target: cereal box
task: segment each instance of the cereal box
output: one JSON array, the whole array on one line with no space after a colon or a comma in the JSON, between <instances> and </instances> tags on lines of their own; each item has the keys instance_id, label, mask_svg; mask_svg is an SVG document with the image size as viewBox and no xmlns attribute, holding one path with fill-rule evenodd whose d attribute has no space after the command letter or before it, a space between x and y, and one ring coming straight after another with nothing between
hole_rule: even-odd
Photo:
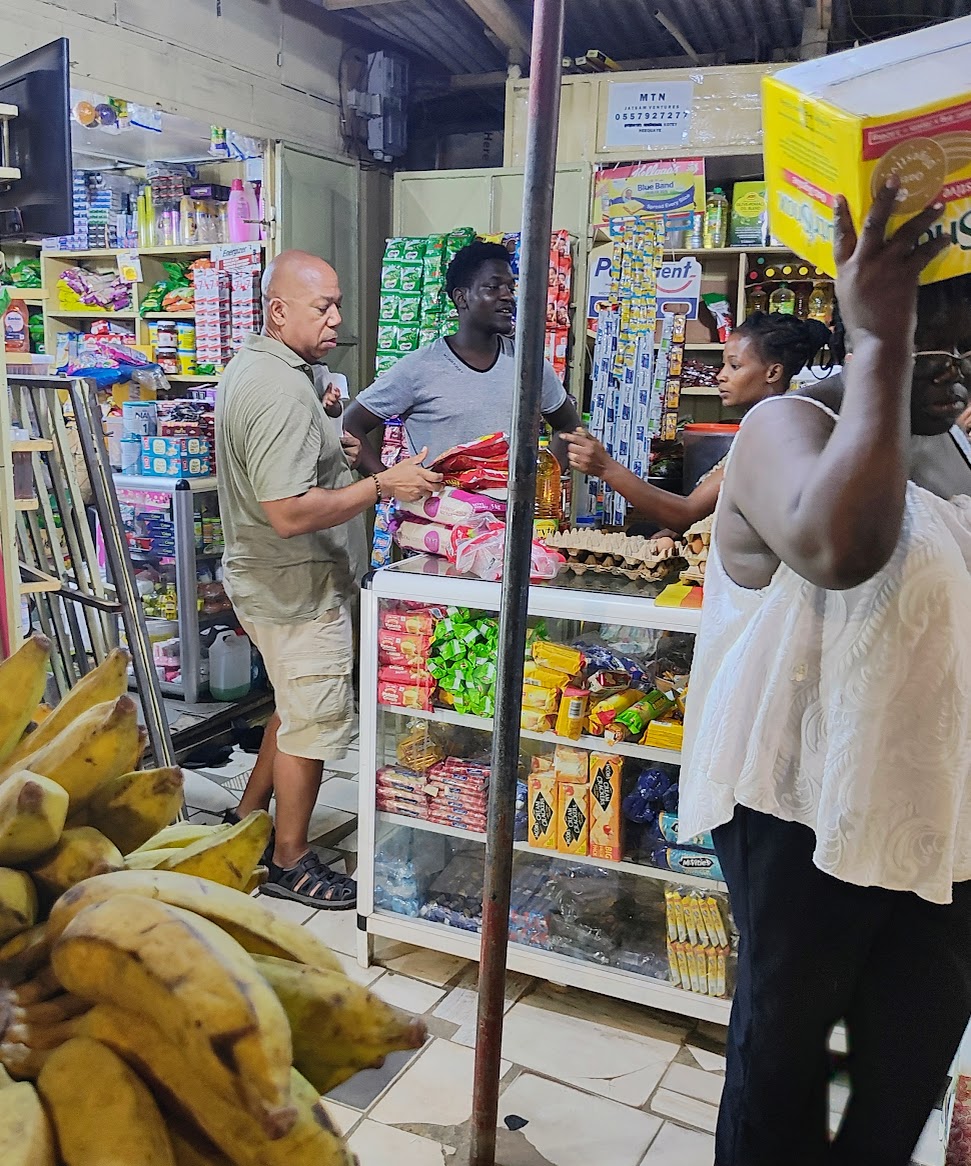
<instances>
[{"instance_id":1,"label":"cereal box","mask_svg":"<svg viewBox=\"0 0 971 1166\"><path fill-rule=\"evenodd\" d=\"M764 155L772 236L824 271L833 274L833 210L837 194L845 195L858 228L875 194L892 174L900 180L893 229L939 196L947 208L933 233L946 232L955 243L924 270L922 280L927 284L971 271L971 90L967 62L971 49L971 16L784 69L763 81Z\"/></svg>"}]
</instances>

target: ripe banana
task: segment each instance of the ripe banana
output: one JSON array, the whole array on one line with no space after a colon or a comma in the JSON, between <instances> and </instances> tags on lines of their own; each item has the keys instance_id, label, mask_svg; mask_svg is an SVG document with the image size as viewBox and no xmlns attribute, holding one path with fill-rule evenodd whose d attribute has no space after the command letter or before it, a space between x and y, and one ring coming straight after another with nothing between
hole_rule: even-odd
<instances>
[{"instance_id":1,"label":"ripe banana","mask_svg":"<svg viewBox=\"0 0 971 1166\"><path fill-rule=\"evenodd\" d=\"M172 850L171 855L162 865L161 869L199 877L242 891L259 862L268 844L272 828L272 819L265 810L257 810L250 813L238 823L182 849Z\"/></svg>"},{"instance_id":2,"label":"ripe banana","mask_svg":"<svg viewBox=\"0 0 971 1166\"><path fill-rule=\"evenodd\" d=\"M37 895L33 881L25 872L0 866L0 942L4 942L32 927L36 921L38 908Z\"/></svg>"},{"instance_id":3,"label":"ripe banana","mask_svg":"<svg viewBox=\"0 0 971 1166\"><path fill-rule=\"evenodd\" d=\"M135 851L125 857L125 867L129 870L154 870L163 866L168 860L173 852L171 848L155 850Z\"/></svg>"},{"instance_id":4,"label":"ripe banana","mask_svg":"<svg viewBox=\"0 0 971 1166\"><path fill-rule=\"evenodd\" d=\"M341 971L341 965L333 953L308 930L281 917L250 896L204 879L162 870L143 870L108 874L87 880L66 892L52 907L47 925L53 941L76 915L86 907L120 893L156 899L191 911L218 925L250 953L274 956L320 968Z\"/></svg>"},{"instance_id":5,"label":"ripe banana","mask_svg":"<svg viewBox=\"0 0 971 1166\"><path fill-rule=\"evenodd\" d=\"M47 963L29 980L18 985L15 990L16 1001L19 1006L24 1007L54 998L63 991L63 987L57 978L51 965Z\"/></svg>"},{"instance_id":6,"label":"ripe banana","mask_svg":"<svg viewBox=\"0 0 971 1166\"><path fill-rule=\"evenodd\" d=\"M0 664L0 763L14 751L29 723L45 689L51 643L45 636L35 635L25 641L18 650Z\"/></svg>"},{"instance_id":7,"label":"ripe banana","mask_svg":"<svg viewBox=\"0 0 971 1166\"><path fill-rule=\"evenodd\" d=\"M124 855L143 843L175 818L182 806L184 780L181 770L176 767L131 772L109 780L97 788L71 823L93 826L112 841Z\"/></svg>"},{"instance_id":8,"label":"ripe banana","mask_svg":"<svg viewBox=\"0 0 971 1166\"><path fill-rule=\"evenodd\" d=\"M46 922L30 927L0 946L0 983L10 986L15 986L40 969L49 959L51 946Z\"/></svg>"},{"instance_id":9,"label":"ripe banana","mask_svg":"<svg viewBox=\"0 0 971 1166\"><path fill-rule=\"evenodd\" d=\"M143 844L135 849L135 852L169 848L183 848L228 828L222 824L195 824L188 821L165 826Z\"/></svg>"},{"instance_id":10,"label":"ripe banana","mask_svg":"<svg viewBox=\"0 0 971 1166\"><path fill-rule=\"evenodd\" d=\"M7 759L7 767L49 743L83 713L99 703L118 700L127 690L127 670L131 657L124 650L114 649L102 663L82 678L47 716L39 717L36 709L31 717L38 725L21 740Z\"/></svg>"},{"instance_id":11,"label":"ripe banana","mask_svg":"<svg viewBox=\"0 0 971 1166\"><path fill-rule=\"evenodd\" d=\"M174 1154L163 1118L148 1088L119 1056L103 1044L86 1036L68 1041L50 1055L38 1078L37 1087L55 1127L60 1154L66 1166L176 1166Z\"/></svg>"},{"instance_id":12,"label":"ripe banana","mask_svg":"<svg viewBox=\"0 0 971 1166\"><path fill-rule=\"evenodd\" d=\"M245 894L249 895L253 893L267 881L269 876L269 867L261 865L256 867L246 884L242 889Z\"/></svg>"},{"instance_id":13,"label":"ripe banana","mask_svg":"<svg viewBox=\"0 0 971 1166\"><path fill-rule=\"evenodd\" d=\"M169 1037L184 1048L188 1060L206 1080L213 1081L226 1096L232 1096L259 1121L268 1136L280 1137L290 1129L297 1115L290 1101L291 1038L285 1014L278 1000L245 951L220 928L193 913L146 898L121 893L85 909L71 921L53 947L52 966L65 989L93 1003L112 1003L152 1018Z\"/></svg>"},{"instance_id":14,"label":"ripe banana","mask_svg":"<svg viewBox=\"0 0 971 1166\"><path fill-rule=\"evenodd\" d=\"M128 696L122 696L116 700L98 704L80 715L51 741L17 763L17 769L27 769L54 780L69 793L72 813L104 782L135 769L144 746L136 720L136 706Z\"/></svg>"},{"instance_id":15,"label":"ripe banana","mask_svg":"<svg viewBox=\"0 0 971 1166\"><path fill-rule=\"evenodd\" d=\"M69 800L67 793L56 783L45 777L24 770L14 773L0 787L0 864L15 865L32 860L52 849L59 839L65 823Z\"/></svg>"},{"instance_id":16,"label":"ripe banana","mask_svg":"<svg viewBox=\"0 0 971 1166\"><path fill-rule=\"evenodd\" d=\"M6 1166L56 1166L57 1160L51 1128L37 1092L30 1082L23 1082L0 1089L0 1161Z\"/></svg>"},{"instance_id":17,"label":"ripe banana","mask_svg":"<svg viewBox=\"0 0 971 1166\"><path fill-rule=\"evenodd\" d=\"M211 1143L209 1139L204 1137L187 1123L167 1115L169 1135L172 1145L177 1166L233 1166L229 1159Z\"/></svg>"},{"instance_id":18,"label":"ripe banana","mask_svg":"<svg viewBox=\"0 0 971 1166\"><path fill-rule=\"evenodd\" d=\"M54 850L41 861L32 865L30 869L39 891L49 899L54 899L72 886L95 875L124 870L124 858L116 846L94 827L82 826L64 830Z\"/></svg>"},{"instance_id":19,"label":"ripe banana","mask_svg":"<svg viewBox=\"0 0 971 1166\"><path fill-rule=\"evenodd\" d=\"M182 1122L195 1127L236 1166L355 1166L356 1159L350 1154L318 1100L316 1092L295 1071L290 1075L298 1117L293 1129L280 1139L269 1140L254 1119L213 1087L209 1080L196 1074L181 1048L162 1034L158 1027L145 1017L108 1005L97 1005L82 1019L84 1030L116 1051L176 1110Z\"/></svg>"},{"instance_id":20,"label":"ripe banana","mask_svg":"<svg viewBox=\"0 0 971 1166\"><path fill-rule=\"evenodd\" d=\"M420 1048L427 1034L423 1023L402 1013L341 973L326 971L270 957L255 956L256 965L278 995L291 1025L295 1068L311 1082L319 1094L325 1094L361 1069L379 1067L390 1052Z\"/></svg>"}]
</instances>

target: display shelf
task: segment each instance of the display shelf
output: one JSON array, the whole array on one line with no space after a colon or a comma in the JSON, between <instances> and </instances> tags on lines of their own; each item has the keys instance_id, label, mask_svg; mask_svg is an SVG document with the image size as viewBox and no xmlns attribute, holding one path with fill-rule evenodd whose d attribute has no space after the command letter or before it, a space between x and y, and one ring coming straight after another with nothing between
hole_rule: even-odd
<instances>
[{"instance_id":1,"label":"display shelf","mask_svg":"<svg viewBox=\"0 0 971 1166\"><path fill-rule=\"evenodd\" d=\"M575 863L619 871L637 876L699 889L726 891L728 887L723 882L669 871L644 864L625 860L617 861L586 855L574 855L531 846L528 841L514 842L514 850L561 860L566 863ZM378 810L375 817L379 823L418 830L482 843L486 842L486 834L443 825L423 819Z\"/></svg>"},{"instance_id":2,"label":"display shelf","mask_svg":"<svg viewBox=\"0 0 971 1166\"><path fill-rule=\"evenodd\" d=\"M218 379L222 374L163 374L169 382L199 383L216 383Z\"/></svg>"},{"instance_id":3,"label":"display shelf","mask_svg":"<svg viewBox=\"0 0 971 1166\"><path fill-rule=\"evenodd\" d=\"M687 342L684 347L686 351L723 351L724 347L724 342Z\"/></svg>"},{"instance_id":4,"label":"display shelf","mask_svg":"<svg viewBox=\"0 0 971 1166\"><path fill-rule=\"evenodd\" d=\"M681 752L623 742L609 745L603 738L584 736L576 739L563 737L553 734L521 730L520 734L522 738L553 746L561 745L593 751L614 753L643 761L679 765L681 760ZM493 719L456 713L444 708L425 710L378 704L377 711L410 718L414 717L492 733L494 726Z\"/></svg>"},{"instance_id":5,"label":"display shelf","mask_svg":"<svg viewBox=\"0 0 971 1166\"><path fill-rule=\"evenodd\" d=\"M14 498L14 510L20 512L34 511L39 509L39 501L35 498Z\"/></svg>"},{"instance_id":6,"label":"display shelf","mask_svg":"<svg viewBox=\"0 0 971 1166\"><path fill-rule=\"evenodd\" d=\"M19 589L21 595L59 592L62 586L57 579L43 572L33 569L26 564L20 563L21 580Z\"/></svg>"},{"instance_id":7,"label":"display shelf","mask_svg":"<svg viewBox=\"0 0 971 1166\"><path fill-rule=\"evenodd\" d=\"M59 310L48 310L48 315L57 319L121 319L134 320L138 319L138 313L133 310L109 311L111 310L99 311L93 310L71 311L57 309Z\"/></svg>"},{"instance_id":8,"label":"display shelf","mask_svg":"<svg viewBox=\"0 0 971 1166\"><path fill-rule=\"evenodd\" d=\"M507 968L529 976L645 1005L684 1016L728 1025L731 1008L731 1001L687 992L661 980L560 955L556 953L518 943L509 943ZM480 955L480 935L441 924L379 911L367 917L367 934L404 942L466 959L478 960Z\"/></svg>"},{"instance_id":9,"label":"display shelf","mask_svg":"<svg viewBox=\"0 0 971 1166\"><path fill-rule=\"evenodd\" d=\"M170 478L158 476L141 476L113 474L116 489L143 490L169 493L186 489L192 492L214 491L218 485L215 477L199 478Z\"/></svg>"},{"instance_id":10,"label":"display shelf","mask_svg":"<svg viewBox=\"0 0 971 1166\"><path fill-rule=\"evenodd\" d=\"M193 311L183 311L179 312L149 312L141 313L141 318L147 320L194 320L196 313Z\"/></svg>"},{"instance_id":11,"label":"display shelf","mask_svg":"<svg viewBox=\"0 0 971 1166\"><path fill-rule=\"evenodd\" d=\"M11 286L7 288L11 295L11 299L18 299L30 306L39 306L44 304L48 298L48 291L42 288L29 288L21 289Z\"/></svg>"},{"instance_id":12,"label":"display shelf","mask_svg":"<svg viewBox=\"0 0 971 1166\"><path fill-rule=\"evenodd\" d=\"M237 244L202 243L194 245L176 245L156 247L139 247L128 249L94 249L59 251L42 250L43 257L57 259L76 259L114 257L125 251L133 250L140 255L159 256L200 255L209 253L214 247L227 246L236 246ZM266 249L266 241L249 241L244 245Z\"/></svg>"}]
</instances>

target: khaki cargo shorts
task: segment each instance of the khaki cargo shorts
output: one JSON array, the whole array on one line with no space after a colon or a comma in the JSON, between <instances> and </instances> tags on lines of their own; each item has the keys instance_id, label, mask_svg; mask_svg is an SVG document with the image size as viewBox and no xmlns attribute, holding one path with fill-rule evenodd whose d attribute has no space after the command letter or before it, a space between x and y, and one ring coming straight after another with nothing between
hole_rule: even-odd
<instances>
[{"instance_id":1,"label":"khaki cargo shorts","mask_svg":"<svg viewBox=\"0 0 971 1166\"><path fill-rule=\"evenodd\" d=\"M277 739L278 748L287 755L324 761L338 759L345 754L353 735L354 715L352 678L353 658L352 622L348 607L344 606L324 613L314 620L289 625L251 622L240 618L242 627L260 651L275 695L276 709L281 721Z\"/></svg>"}]
</instances>

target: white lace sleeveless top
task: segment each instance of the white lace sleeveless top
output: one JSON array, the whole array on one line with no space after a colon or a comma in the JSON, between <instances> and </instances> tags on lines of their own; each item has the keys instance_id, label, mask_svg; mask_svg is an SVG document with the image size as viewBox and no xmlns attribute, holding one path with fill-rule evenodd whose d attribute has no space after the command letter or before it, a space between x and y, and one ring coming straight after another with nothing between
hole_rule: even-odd
<instances>
[{"instance_id":1,"label":"white lace sleeveless top","mask_svg":"<svg viewBox=\"0 0 971 1166\"><path fill-rule=\"evenodd\" d=\"M718 510L706 571L704 603L689 687L679 813L681 837L688 838L730 821L737 804L812 828L816 838L814 862L822 871L852 884L911 891L932 902L950 903L952 883L971 878L971 500L964 495L947 502L910 483L900 540L889 563L867 583L848 591L830 591L813 585L782 564L766 587L756 590L737 586L725 572L717 548ZM766 400L757 408L824 408L812 399L783 397Z\"/></svg>"}]
</instances>

